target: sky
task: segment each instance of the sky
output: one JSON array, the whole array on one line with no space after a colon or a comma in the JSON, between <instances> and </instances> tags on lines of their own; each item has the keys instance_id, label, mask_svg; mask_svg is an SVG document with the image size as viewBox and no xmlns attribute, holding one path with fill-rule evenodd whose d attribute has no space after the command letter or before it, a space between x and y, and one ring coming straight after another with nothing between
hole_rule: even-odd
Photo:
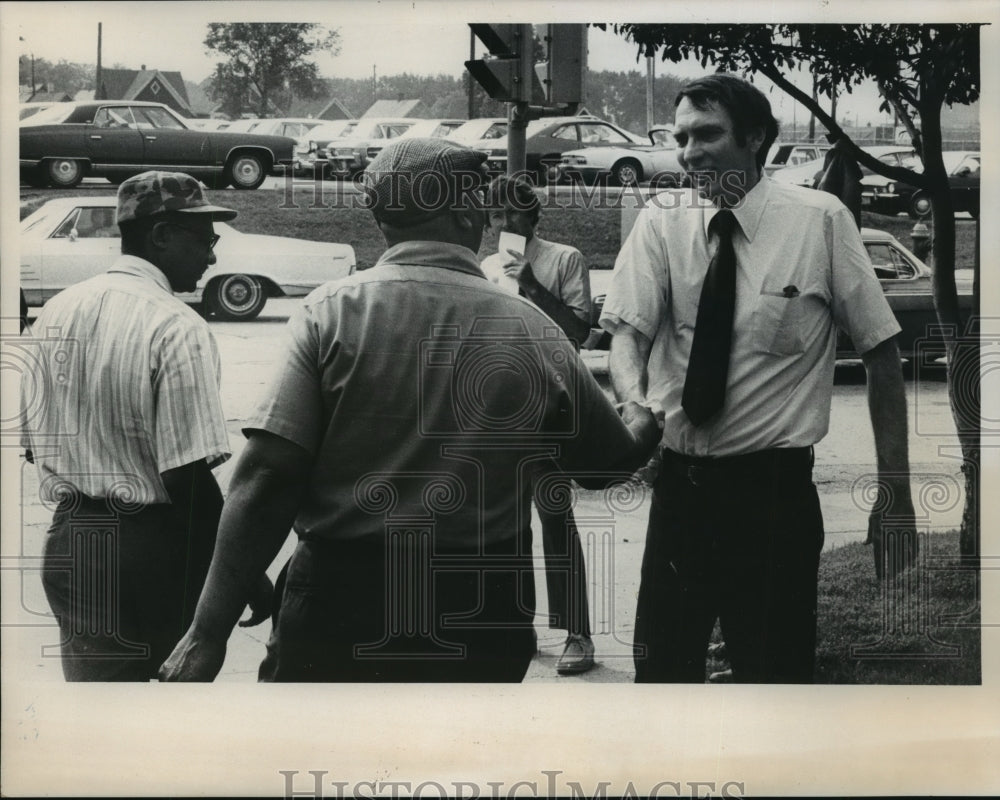
<instances>
[{"instance_id":1,"label":"sky","mask_svg":"<svg viewBox=\"0 0 1000 800\"><path fill-rule=\"evenodd\" d=\"M374 71L379 75L402 73L462 75L470 44L468 21L577 21L607 19L609 5L579 1L526 5L515 2L458 4L447 0L403 2L375 2L328 0L321 2L282 2L2 3L0 9L6 34L15 41L20 56L96 64L98 23L102 23L102 64L181 71L186 79L198 82L210 75L219 57L208 54L202 44L209 21L313 21L341 31L341 50L336 56L322 54L316 58L321 74L330 77L370 78ZM636 71L645 74L645 60L636 62L637 48L613 32L590 28L588 63L593 70ZM872 86L840 99L838 117L862 122L885 122L890 119L877 111L878 97ZM698 4L658 3L653 17L648 4L631 2L624 6L634 13L633 20L661 21L677 17L680 8L686 21L709 21L691 17L693 7L722 8L726 5L702 1ZM764 79L754 79L770 97L777 117L804 124L808 113ZM656 73L689 77L706 72L698 63L672 64L655 63ZM810 80L804 75L800 82L805 88ZM477 58L483 48L477 41Z\"/></svg>"}]
</instances>

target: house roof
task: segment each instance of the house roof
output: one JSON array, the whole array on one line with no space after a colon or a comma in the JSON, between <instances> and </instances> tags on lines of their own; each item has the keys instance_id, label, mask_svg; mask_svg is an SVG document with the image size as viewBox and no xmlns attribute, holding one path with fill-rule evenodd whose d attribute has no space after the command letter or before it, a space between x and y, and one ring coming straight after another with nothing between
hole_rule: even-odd
<instances>
[{"instance_id":1,"label":"house roof","mask_svg":"<svg viewBox=\"0 0 1000 800\"><path fill-rule=\"evenodd\" d=\"M177 71L168 71L164 72L154 69L133 70L108 68L101 71L101 99L134 100L146 87L158 82L173 98L175 103L189 112L191 107L181 73Z\"/></svg>"},{"instance_id":2,"label":"house roof","mask_svg":"<svg viewBox=\"0 0 1000 800\"><path fill-rule=\"evenodd\" d=\"M419 99L410 99L408 100L378 100L363 114L361 118L376 117L430 118L430 114L427 106Z\"/></svg>"}]
</instances>

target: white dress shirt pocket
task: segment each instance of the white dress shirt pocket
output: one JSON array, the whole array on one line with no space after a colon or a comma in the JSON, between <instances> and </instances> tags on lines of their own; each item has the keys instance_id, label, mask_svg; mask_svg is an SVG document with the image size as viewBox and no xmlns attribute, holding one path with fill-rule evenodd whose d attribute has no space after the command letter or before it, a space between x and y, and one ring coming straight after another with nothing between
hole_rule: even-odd
<instances>
[{"instance_id":1,"label":"white dress shirt pocket","mask_svg":"<svg viewBox=\"0 0 1000 800\"><path fill-rule=\"evenodd\" d=\"M773 288L765 285L761 290L753 314L754 340L759 350L776 355L792 355L803 352L805 348L805 313L807 298L796 286L790 285L785 287Z\"/></svg>"}]
</instances>

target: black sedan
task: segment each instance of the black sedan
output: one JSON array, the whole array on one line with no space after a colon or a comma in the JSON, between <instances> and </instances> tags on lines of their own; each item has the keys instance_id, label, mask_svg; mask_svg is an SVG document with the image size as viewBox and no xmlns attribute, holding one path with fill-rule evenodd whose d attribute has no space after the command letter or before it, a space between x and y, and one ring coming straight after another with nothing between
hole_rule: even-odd
<instances>
[{"instance_id":1,"label":"black sedan","mask_svg":"<svg viewBox=\"0 0 1000 800\"><path fill-rule=\"evenodd\" d=\"M34 186L74 187L86 176L105 177L114 183L150 169L186 172L202 179L212 188L257 189L266 177L293 161L295 140L288 137L196 129L164 104L147 102L107 101L57 103L21 121L20 130L20 180Z\"/></svg>"},{"instance_id":2,"label":"black sedan","mask_svg":"<svg viewBox=\"0 0 1000 800\"><path fill-rule=\"evenodd\" d=\"M865 208L873 212L894 215L904 210L913 219L928 217L931 211L931 199L928 193L902 181L898 181L874 174L866 174L862 181L862 201ZM980 153L967 151L945 151L942 155L947 173L955 212L968 212L974 218L978 218L980 206ZM917 161L916 169L922 169Z\"/></svg>"}]
</instances>

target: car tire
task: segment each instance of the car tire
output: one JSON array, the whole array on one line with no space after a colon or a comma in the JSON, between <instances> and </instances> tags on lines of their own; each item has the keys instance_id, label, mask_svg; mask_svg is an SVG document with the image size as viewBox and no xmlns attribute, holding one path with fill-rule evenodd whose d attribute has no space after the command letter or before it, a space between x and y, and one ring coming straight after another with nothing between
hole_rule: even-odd
<instances>
[{"instance_id":1,"label":"car tire","mask_svg":"<svg viewBox=\"0 0 1000 800\"><path fill-rule=\"evenodd\" d=\"M232 157L225 170L225 180L236 189L243 190L253 190L259 187L267 176L267 171L264 161L260 156L249 153L238 153Z\"/></svg>"},{"instance_id":2,"label":"car tire","mask_svg":"<svg viewBox=\"0 0 1000 800\"><path fill-rule=\"evenodd\" d=\"M917 191L912 194L907 205L907 210L908 214L911 219L923 219L931 215L931 199L929 194L923 191Z\"/></svg>"},{"instance_id":3,"label":"car tire","mask_svg":"<svg viewBox=\"0 0 1000 800\"><path fill-rule=\"evenodd\" d=\"M258 317L266 302L267 295L259 278L244 273L217 277L205 289L205 305L218 319L229 321L247 321Z\"/></svg>"},{"instance_id":4,"label":"car tire","mask_svg":"<svg viewBox=\"0 0 1000 800\"><path fill-rule=\"evenodd\" d=\"M72 159L51 159L45 162L44 169L48 184L57 188L73 188L81 182L84 176L84 166L82 162Z\"/></svg>"},{"instance_id":5,"label":"car tire","mask_svg":"<svg viewBox=\"0 0 1000 800\"><path fill-rule=\"evenodd\" d=\"M641 165L633 159L625 159L616 163L612 168L612 175L617 186L630 186L637 185L642 179L642 172Z\"/></svg>"}]
</instances>

